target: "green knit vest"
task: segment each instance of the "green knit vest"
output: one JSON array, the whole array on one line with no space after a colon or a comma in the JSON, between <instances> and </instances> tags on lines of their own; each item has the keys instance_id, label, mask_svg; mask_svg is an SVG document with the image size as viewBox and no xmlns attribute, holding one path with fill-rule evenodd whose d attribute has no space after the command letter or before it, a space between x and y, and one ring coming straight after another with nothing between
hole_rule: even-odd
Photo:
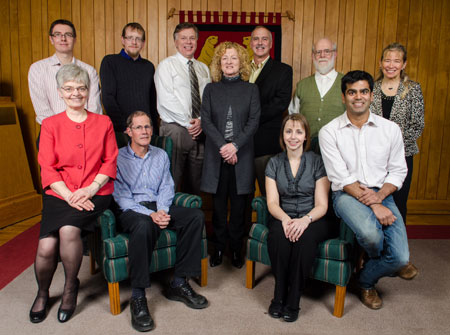
<instances>
[{"instance_id":1,"label":"green knit vest","mask_svg":"<svg viewBox=\"0 0 450 335\"><path fill-rule=\"evenodd\" d=\"M320 98L320 94L315 81L315 76L313 75L298 82L296 91L296 95L300 100L300 113L306 117L310 125L311 137L317 137L320 129L325 125L336 117L342 114L345 110L345 106L342 102L341 85L341 79L344 75L338 72L338 76L330 89L323 98Z\"/></svg>"}]
</instances>

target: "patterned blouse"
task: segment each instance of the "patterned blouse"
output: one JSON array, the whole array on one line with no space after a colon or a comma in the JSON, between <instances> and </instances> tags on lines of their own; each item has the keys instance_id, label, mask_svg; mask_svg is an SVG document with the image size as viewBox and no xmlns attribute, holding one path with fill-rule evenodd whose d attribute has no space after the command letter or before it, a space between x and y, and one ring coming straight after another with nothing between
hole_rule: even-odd
<instances>
[{"instance_id":1,"label":"patterned blouse","mask_svg":"<svg viewBox=\"0 0 450 335\"><path fill-rule=\"evenodd\" d=\"M416 141L421 135L424 128L424 103L423 96L420 84L413 81L409 81L410 87L406 95L402 99L402 94L406 88L402 81L400 82L397 93L394 100L389 120L390 120L398 124L401 129L403 137L405 149L405 156L412 156L418 153L419 151ZM383 117L382 102L381 79L374 84L374 98L370 108L371 112L372 112Z\"/></svg>"}]
</instances>

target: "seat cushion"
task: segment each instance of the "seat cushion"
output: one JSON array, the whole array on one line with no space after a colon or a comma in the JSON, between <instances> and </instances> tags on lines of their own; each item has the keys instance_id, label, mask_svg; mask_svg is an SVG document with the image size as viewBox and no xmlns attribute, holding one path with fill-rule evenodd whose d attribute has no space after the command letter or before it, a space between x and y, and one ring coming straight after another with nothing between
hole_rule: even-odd
<instances>
[{"instance_id":1,"label":"seat cushion","mask_svg":"<svg viewBox=\"0 0 450 335\"><path fill-rule=\"evenodd\" d=\"M271 265L271 264L268 252L267 243L263 243L254 239L249 238L247 241L247 259L253 261L260 262L266 265Z\"/></svg>"},{"instance_id":2,"label":"seat cushion","mask_svg":"<svg viewBox=\"0 0 450 335\"><path fill-rule=\"evenodd\" d=\"M254 223L251 228L249 233L249 237L255 240L259 241L263 243L267 243L267 239L268 233L269 231L267 227L261 224L255 223Z\"/></svg>"},{"instance_id":3,"label":"seat cushion","mask_svg":"<svg viewBox=\"0 0 450 335\"><path fill-rule=\"evenodd\" d=\"M104 254L106 259L113 259L120 258L128 256L128 247L129 239L128 234L121 233L123 234L118 234L114 237L105 239L103 241L104 250Z\"/></svg>"},{"instance_id":4,"label":"seat cushion","mask_svg":"<svg viewBox=\"0 0 450 335\"><path fill-rule=\"evenodd\" d=\"M318 253L317 257L325 259L330 259L340 261L348 260L350 254L351 248L351 244L345 241L338 239L329 239L319 244L318 249Z\"/></svg>"},{"instance_id":5,"label":"seat cushion","mask_svg":"<svg viewBox=\"0 0 450 335\"><path fill-rule=\"evenodd\" d=\"M318 280L341 286L346 286L349 282L352 271L352 266L350 261L340 261L328 259L320 258L319 257L315 259L314 266L311 273L311 277Z\"/></svg>"},{"instance_id":6,"label":"seat cushion","mask_svg":"<svg viewBox=\"0 0 450 335\"><path fill-rule=\"evenodd\" d=\"M104 247L105 257L109 259L113 259L128 256L128 251L129 235L125 233L121 233L112 238L108 238L103 240ZM164 229L161 233L156 245L155 250L173 246L176 246L177 238L176 233L173 231L168 229ZM207 253L206 231L204 227L202 234L202 258L206 257Z\"/></svg>"}]
</instances>

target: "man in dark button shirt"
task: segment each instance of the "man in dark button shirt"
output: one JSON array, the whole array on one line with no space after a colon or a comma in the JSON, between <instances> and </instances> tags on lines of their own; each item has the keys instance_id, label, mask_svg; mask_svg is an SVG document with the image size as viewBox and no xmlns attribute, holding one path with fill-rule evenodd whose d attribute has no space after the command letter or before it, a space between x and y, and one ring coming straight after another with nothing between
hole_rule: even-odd
<instances>
[{"instance_id":1,"label":"man in dark button shirt","mask_svg":"<svg viewBox=\"0 0 450 335\"><path fill-rule=\"evenodd\" d=\"M102 101L107 115L111 118L116 132L124 132L126 129L126 122L127 118L133 111L140 110L150 115L154 128L154 132L158 135L158 116L156 110L156 92L153 79L155 71L154 65L149 61L141 57L140 53L145 45L145 32L142 26L138 23L133 22L126 25L123 29L121 38L123 47L119 54L106 55L102 61L100 70Z\"/></svg>"}]
</instances>

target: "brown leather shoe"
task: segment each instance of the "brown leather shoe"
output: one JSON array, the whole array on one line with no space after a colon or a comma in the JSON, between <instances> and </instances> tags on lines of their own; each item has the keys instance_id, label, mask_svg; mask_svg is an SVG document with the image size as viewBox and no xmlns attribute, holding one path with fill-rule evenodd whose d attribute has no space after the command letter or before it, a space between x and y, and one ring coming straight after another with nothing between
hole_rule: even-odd
<instances>
[{"instance_id":1,"label":"brown leather shoe","mask_svg":"<svg viewBox=\"0 0 450 335\"><path fill-rule=\"evenodd\" d=\"M377 292L375 288L371 288L373 289L361 289L361 291L360 298L363 304L369 308L374 309L380 309L382 306L382 299L379 297Z\"/></svg>"},{"instance_id":2,"label":"brown leather shoe","mask_svg":"<svg viewBox=\"0 0 450 335\"><path fill-rule=\"evenodd\" d=\"M407 280L411 280L416 277L419 271L412 263L409 263L401 269L397 274L400 278Z\"/></svg>"}]
</instances>

